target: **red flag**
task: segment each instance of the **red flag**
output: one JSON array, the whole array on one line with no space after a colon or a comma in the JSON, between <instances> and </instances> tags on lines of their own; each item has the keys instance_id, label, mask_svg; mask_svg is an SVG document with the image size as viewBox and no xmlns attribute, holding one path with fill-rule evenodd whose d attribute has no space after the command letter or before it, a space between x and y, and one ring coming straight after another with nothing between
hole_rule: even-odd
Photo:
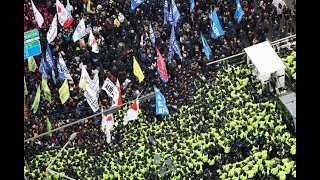
<instances>
[{"instance_id":1,"label":"red flag","mask_svg":"<svg viewBox=\"0 0 320 180\"><path fill-rule=\"evenodd\" d=\"M167 82L168 80L168 76L166 68L166 65L162 56L157 47L156 45L156 52L158 57L157 64L158 68L158 72L160 76L160 78L163 82Z\"/></svg>"},{"instance_id":2,"label":"red flag","mask_svg":"<svg viewBox=\"0 0 320 180\"><path fill-rule=\"evenodd\" d=\"M119 93L118 94L118 98L117 105L119 106L123 104L122 99L121 91L121 87L119 82L117 78L116 85L116 87Z\"/></svg>"}]
</instances>

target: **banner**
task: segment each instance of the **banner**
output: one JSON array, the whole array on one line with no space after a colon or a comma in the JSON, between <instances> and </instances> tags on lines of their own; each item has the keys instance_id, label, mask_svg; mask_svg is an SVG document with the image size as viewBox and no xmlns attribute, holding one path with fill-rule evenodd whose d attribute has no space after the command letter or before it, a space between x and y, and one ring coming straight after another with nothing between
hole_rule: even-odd
<instances>
[{"instance_id":1,"label":"banner","mask_svg":"<svg viewBox=\"0 0 320 180\"><path fill-rule=\"evenodd\" d=\"M40 91L40 85L38 85L36 93L33 104L32 105L31 110L33 110L33 113L36 113L37 110L39 105L40 99L40 93L41 89Z\"/></svg>"},{"instance_id":2,"label":"banner","mask_svg":"<svg viewBox=\"0 0 320 180\"><path fill-rule=\"evenodd\" d=\"M63 104L69 99L70 95L70 93L68 83L66 79L58 91L60 96L61 103Z\"/></svg>"},{"instance_id":3,"label":"banner","mask_svg":"<svg viewBox=\"0 0 320 180\"><path fill-rule=\"evenodd\" d=\"M166 65L162 56L160 52L157 47L156 45L156 52L158 57L157 61L158 71L160 79L165 83L168 82L168 76L166 68Z\"/></svg>"},{"instance_id":4,"label":"banner","mask_svg":"<svg viewBox=\"0 0 320 180\"><path fill-rule=\"evenodd\" d=\"M90 31L88 42L88 45L92 47L92 50L91 51L95 53L99 53L99 50L97 42L93 34L91 28Z\"/></svg>"},{"instance_id":5,"label":"banner","mask_svg":"<svg viewBox=\"0 0 320 180\"><path fill-rule=\"evenodd\" d=\"M53 19L51 24L47 33L47 38L46 36L48 43L50 43L56 38L58 30L57 21L57 15L56 13Z\"/></svg>"},{"instance_id":6,"label":"banner","mask_svg":"<svg viewBox=\"0 0 320 180\"><path fill-rule=\"evenodd\" d=\"M176 5L174 1L175 0L171 0L171 8L170 8L172 12L171 15L172 13L172 24L175 28L177 25L177 23L180 17L180 15L179 10L178 10Z\"/></svg>"},{"instance_id":7,"label":"banner","mask_svg":"<svg viewBox=\"0 0 320 180\"><path fill-rule=\"evenodd\" d=\"M52 54L48 43L47 46L46 52L45 56L46 54L45 63L47 63L49 69L47 70L52 70L55 65L54 58L53 60Z\"/></svg>"},{"instance_id":8,"label":"banner","mask_svg":"<svg viewBox=\"0 0 320 180\"><path fill-rule=\"evenodd\" d=\"M203 45L203 49L205 53L207 60L210 60L210 55L212 51L205 38L201 32L200 34L202 41Z\"/></svg>"},{"instance_id":9,"label":"banner","mask_svg":"<svg viewBox=\"0 0 320 180\"><path fill-rule=\"evenodd\" d=\"M154 32L150 21L149 28L149 32L152 45L153 49L155 46L155 37Z\"/></svg>"},{"instance_id":10,"label":"banner","mask_svg":"<svg viewBox=\"0 0 320 180\"><path fill-rule=\"evenodd\" d=\"M131 9L132 11L136 9L135 8L144 2L144 0L131 0Z\"/></svg>"},{"instance_id":11,"label":"banner","mask_svg":"<svg viewBox=\"0 0 320 180\"><path fill-rule=\"evenodd\" d=\"M194 0L190 0L190 12L191 14L195 6L195 4Z\"/></svg>"},{"instance_id":12,"label":"banner","mask_svg":"<svg viewBox=\"0 0 320 180\"><path fill-rule=\"evenodd\" d=\"M166 105L166 101L164 97L160 91L159 89L154 86L154 90L156 94L155 98L156 100L156 115L168 115L169 113L168 109Z\"/></svg>"},{"instance_id":13,"label":"banner","mask_svg":"<svg viewBox=\"0 0 320 180\"><path fill-rule=\"evenodd\" d=\"M74 42L78 41L80 39L89 33L86 33L89 31L87 30L86 29L85 23L83 17L79 22L79 23L76 28L74 32L72 37Z\"/></svg>"},{"instance_id":14,"label":"banner","mask_svg":"<svg viewBox=\"0 0 320 180\"><path fill-rule=\"evenodd\" d=\"M43 17L34 4L32 0L31 1L32 7L35 18L36 21L39 27L41 28L44 22L44 18Z\"/></svg>"},{"instance_id":15,"label":"banner","mask_svg":"<svg viewBox=\"0 0 320 180\"><path fill-rule=\"evenodd\" d=\"M98 99L95 92L88 86L86 89L85 93L84 94L85 98L86 97L87 102L94 113L95 112L99 109Z\"/></svg>"},{"instance_id":16,"label":"banner","mask_svg":"<svg viewBox=\"0 0 320 180\"><path fill-rule=\"evenodd\" d=\"M241 5L239 1L240 0L236 0L236 10L234 16L235 20L236 18L238 23L240 23L241 20L243 15L243 11L241 7Z\"/></svg>"},{"instance_id":17,"label":"banner","mask_svg":"<svg viewBox=\"0 0 320 180\"><path fill-rule=\"evenodd\" d=\"M43 57L41 57L41 62L40 63L39 70L38 70L40 74L44 75L44 76L47 80L49 77L49 75L47 73L49 69L49 68L45 62Z\"/></svg>"},{"instance_id":18,"label":"banner","mask_svg":"<svg viewBox=\"0 0 320 180\"><path fill-rule=\"evenodd\" d=\"M28 70L32 72L36 72L35 71L37 67L37 65L35 61L34 57L29 57L28 60Z\"/></svg>"},{"instance_id":19,"label":"banner","mask_svg":"<svg viewBox=\"0 0 320 180\"><path fill-rule=\"evenodd\" d=\"M58 20L61 25L62 26L66 28L68 28L72 23L74 19L73 18L70 12L68 11L67 10L62 3L58 0L56 0L56 4L55 4L58 17Z\"/></svg>"},{"instance_id":20,"label":"banner","mask_svg":"<svg viewBox=\"0 0 320 180\"><path fill-rule=\"evenodd\" d=\"M133 71L134 75L138 78L140 84L142 82L145 77L139 65L134 56L133 57Z\"/></svg>"},{"instance_id":21,"label":"banner","mask_svg":"<svg viewBox=\"0 0 320 180\"><path fill-rule=\"evenodd\" d=\"M59 62L57 62L57 64L58 76L61 81L64 81L65 78L64 75L62 68Z\"/></svg>"},{"instance_id":22,"label":"banner","mask_svg":"<svg viewBox=\"0 0 320 180\"><path fill-rule=\"evenodd\" d=\"M47 101L51 104L52 101L50 100L52 99L51 92L48 86L47 81L44 76L43 74L42 78L41 87L44 93L44 96L46 100L49 100Z\"/></svg>"},{"instance_id":23,"label":"banner","mask_svg":"<svg viewBox=\"0 0 320 180\"><path fill-rule=\"evenodd\" d=\"M211 33L211 37L215 39L216 39L221 36L224 35L224 32L222 28L217 15L216 10L215 9L211 14L211 30L210 28ZM212 11L212 6L211 9Z\"/></svg>"},{"instance_id":24,"label":"banner","mask_svg":"<svg viewBox=\"0 0 320 180\"><path fill-rule=\"evenodd\" d=\"M114 97L120 96L119 95L117 89L117 88L112 81L108 78L107 77L103 84L102 88L105 92L106 90L106 92L108 96L113 98Z\"/></svg>"},{"instance_id":25,"label":"banner","mask_svg":"<svg viewBox=\"0 0 320 180\"><path fill-rule=\"evenodd\" d=\"M59 52L59 63L64 74L64 77L68 80L70 84L74 84L74 82L72 78L70 73L69 72L65 62L61 54Z\"/></svg>"}]
</instances>

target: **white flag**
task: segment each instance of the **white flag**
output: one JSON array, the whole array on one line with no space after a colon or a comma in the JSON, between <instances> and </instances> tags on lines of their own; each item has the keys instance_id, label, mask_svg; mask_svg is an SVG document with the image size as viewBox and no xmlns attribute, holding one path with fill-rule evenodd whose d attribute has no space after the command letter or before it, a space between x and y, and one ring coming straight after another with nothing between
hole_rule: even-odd
<instances>
[{"instance_id":1,"label":"white flag","mask_svg":"<svg viewBox=\"0 0 320 180\"><path fill-rule=\"evenodd\" d=\"M84 37L87 33L85 25L84 19L82 18L76 28L74 32L72 37L74 42L78 41L80 38Z\"/></svg>"},{"instance_id":2,"label":"white flag","mask_svg":"<svg viewBox=\"0 0 320 180\"><path fill-rule=\"evenodd\" d=\"M49 29L47 33L47 39L48 43L50 43L56 38L58 30L57 21L57 13L54 17Z\"/></svg>"},{"instance_id":3,"label":"white flag","mask_svg":"<svg viewBox=\"0 0 320 180\"><path fill-rule=\"evenodd\" d=\"M89 74L88 73L86 69L86 65L82 65L82 70L80 79L79 83L79 87L85 90L86 90L86 87L88 79L90 80Z\"/></svg>"},{"instance_id":4,"label":"white flag","mask_svg":"<svg viewBox=\"0 0 320 180\"><path fill-rule=\"evenodd\" d=\"M138 119L139 102L139 101L140 100L136 99L131 106L127 112L124 118L123 126L124 124L124 126L127 125L128 121Z\"/></svg>"},{"instance_id":5,"label":"white flag","mask_svg":"<svg viewBox=\"0 0 320 180\"><path fill-rule=\"evenodd\" d=\"M70 12L68 11L67 10L62 3L58 0L56 0L56 5L58 17L59 24L60 23L63 27L68 28L70 26L73 21L73 18Z\"/></svg>"},{"instance_id":6,"label":"white flag","mask_svg":"<svg viewBox=\"0 0 320 180\"><path fill-rule=\"evenodd\" d=\"M113 98L116 97L118 97L118 93L117 88L113 82L108 78L107 77L103 84L102 88L105 92L106 90L107 95Z\"/></svg>"},{"instance_id":7,"label":"white flag","mask_svg":"<svg viewBox=\"0 0 320 180\"><path fill-rule=\"evenodd\" d=\"M71 13L73 10L73 6L71 6L69 0L67 0L67 4L66 9Z\"/></svg>"},{"instance_id":8,"label":"white flag","mask_svg":"<svg viewBox=\"0 0 320 180\"><path fill-rule=\"evenodd\" d=\"M96 95L97 99L99 95L99 79L98 75L99 71L95 69L94 71L93 69L94 74L95 72L93 80L90 79L90 77L87 81L87 89L89 86L89 88L93 90L93 91Z\"/></svg>"},{"instance_id":9,"label":"white flag","mask_svg":"<svg viewBox=\"0 0 320 180\"><path fill-rule=\"evenodd\" d=\"M99 53L99 49L97 43L97 42L92 32L92 30L90 30L90 33L88 41L88 45L92 47L92 52L97 53Z\"/></svg>"},{"instance_id":10,"label":"white flag","mask_svg":"<svg viewBox=\"0 0 320 180\"><path fill-rule=\"evenodd\" d=\"M44 23L44 21L43 17L39 11L37 9L32 0L31 0L33 12L35 17L35 21L36 20L39 27L41 28L43 23Z\"/></svg>"},{"instance_id":11,"label":"white flag","mask_svg":"<svg viewBox=\"0 0 320 180\"><path fill-rule=\"evenodd\" d=\"M60 64L65 77L69 82L70 84L74 84L74 82L72 78L70 73L69 72L64 60L61 54L59 52L59 62Z\"/></svg>"}]
</instances>

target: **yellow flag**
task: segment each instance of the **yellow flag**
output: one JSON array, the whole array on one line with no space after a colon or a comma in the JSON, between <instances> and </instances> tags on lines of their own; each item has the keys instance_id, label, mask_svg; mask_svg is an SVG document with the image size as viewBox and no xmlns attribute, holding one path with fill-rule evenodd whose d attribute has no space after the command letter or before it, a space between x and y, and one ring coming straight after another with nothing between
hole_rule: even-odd
<instances>
[{"instance_id":1,"label":"yellow flag","mask_svg":"<svg viewBox=\"0 0 320 180\"><path fill-rule=\"evenodd\" d=\"M135 76L139 79L139 83L141 83L143 80L145 78L143 73L138 63L135 58L134 56L133 58L133 72Z\"/></svg>"},{"instance_id":2,"label":"yellow flag","mask_svg":"<svg viewBox=\"0 0 320 180\"><path fill-rule=\"evenodd\" d=\"M59 92L61 103L63 104L69 99L70 95L70 93L68 83L66 78L62 86L60 87Z\"/></svg>"},{"instance_id":3,"label":"yellow flag","mask_svg":"<svg viewBox=\"0 0 320 180\"><path fill-rule=\"evenodd\" d=\"M48 86L47 81L44 77L44 74L42 77L42 84L41 82L42 87L41 87L44 93L44 95L45 99L49 101L50 105L51 103L51 92Z\"/></svg>"}]
</instances>

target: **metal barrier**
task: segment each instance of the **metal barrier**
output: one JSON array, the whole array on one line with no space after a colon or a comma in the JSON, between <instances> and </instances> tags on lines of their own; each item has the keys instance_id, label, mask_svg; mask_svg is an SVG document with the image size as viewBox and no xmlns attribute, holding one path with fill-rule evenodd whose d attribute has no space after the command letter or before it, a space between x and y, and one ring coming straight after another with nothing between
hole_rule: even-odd
<instances>
[{"instance_id":1,"label":"metal barrier","mask_svg":"<svg viewBox=\"0 0 320 180\"><path fill-rule=\"evenodd\" d=\"M295 45L296 39L296 34L289 36L272 42L270 43L271 45L275 50L277 54L279 54L281 53L281 49L285 48L289 48L290 50L291 45ZM245 61L247 58L245 51L228 57L207 63L207 65L210 65L222 62L234 64L237 63L241 63L242 61L246 62Z\"/></svg>"}]
</instances>

